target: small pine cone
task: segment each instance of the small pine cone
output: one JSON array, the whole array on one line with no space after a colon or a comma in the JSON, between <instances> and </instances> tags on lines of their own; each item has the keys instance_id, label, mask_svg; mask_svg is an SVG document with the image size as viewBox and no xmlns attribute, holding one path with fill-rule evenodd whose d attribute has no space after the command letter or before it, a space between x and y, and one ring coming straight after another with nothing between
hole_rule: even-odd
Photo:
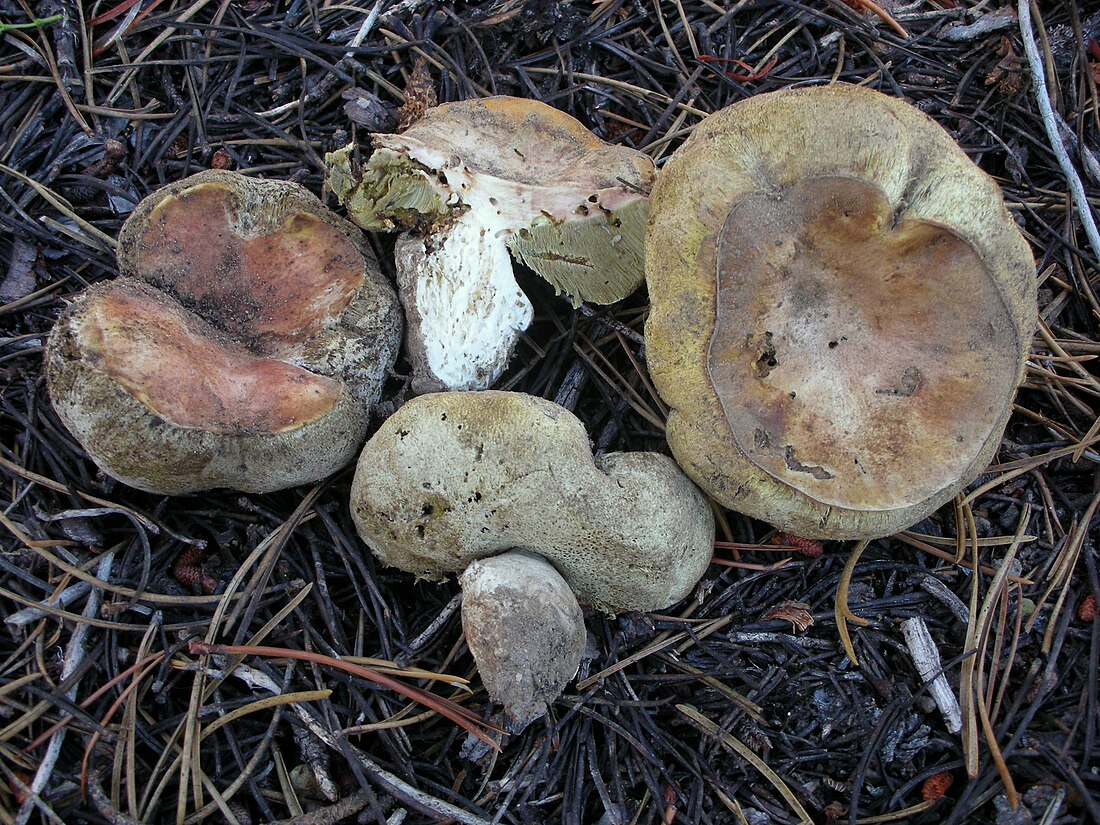
<instances>
[{"instance_id":1,"label":"small pine cone","mask_svg":"<svg viewBox=\"0 0 1100 825\"><path fill-rule=\"evenodd\" d=\"M1090 623L1096 619L1096 596L1090 594L1083 599L1077 610L1077 617L1081 622Z\"/></svg>"},{"instance_id":2,"label":"small pine cone","mask_svg":"<svg viewBox=\"0 0 1100 825\"><path fill-rule=\"evenodd\" d=\"M234 165L233 159L229 152L223 148L219 148L212 156L210 160L210 168L218 170L231 170Z\"/></svg>"},{"instance_id":3,"label":"small pine cone","mask_svg":"<svg viewBox=\"0 0 1100 825\"><path fill-rule=\"evenodd\" d=\"M925 780L922 786L922 798L926 801L935 801L941 799L946 793L953 783L953 775L947 772L942 772L934 775Z\"/></svg>"},{"instance_id":4,"label":"small pine cone","mask_svg":"<svg viewBox=\"0 0 1100 825\"><path fill-rule=\"evenodd\" d=\"M824 551L823 544L820 540L811 539L797 536L787 533L781 532L772 538L770 543L774 545L788 546L793 548L801 555L812 558L816 558L822 555Z\"/></svg>"}]
</instances>

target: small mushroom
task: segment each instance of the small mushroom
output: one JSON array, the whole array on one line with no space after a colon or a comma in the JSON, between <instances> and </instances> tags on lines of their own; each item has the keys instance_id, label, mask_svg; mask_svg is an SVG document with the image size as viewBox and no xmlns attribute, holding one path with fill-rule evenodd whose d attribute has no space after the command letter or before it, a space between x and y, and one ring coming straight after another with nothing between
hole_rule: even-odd
<instances>
[{"instance_id":1,"label":"small mushroom","mask_svg":"<svg viewBox=\"0 0 1100 825\"><path fill-rule=\"evenodd\" d=\"M575 119L540 102L507 96L438 105L402 134L373 134L375 151L359 173L352 166L351 147L328 155L329 186L357 224L371 231L405 230L396 243L398 284L408 320L407 340L417 389L484 389L493 383L506 366L516 340L532 319L532 305L514 279L509 252L571 298L575 306L584 300L606 305L630 295L643 281L642 254L648 195L655 174L652 160L640 152L602 142Z\"/></svg>"},{"instance_id":2,"label":"small mushroom","mask_svg":"<svg viewBox=\"0 0 1100 825\"><path fill-rule=\"evenodd\" d=\"M383 562L432 580L465 569L474 562L518 549L547 561L565 580L581 603L609 612L659 610L686 596L707 568L713 548L713 519L707 500L671 460L657 453L612 453L593 459L583 424L565 409L542 399L518 393L490 391L428 394L410 401L389 418L363 448L352 487L351 510L360 535ZM549 643L570 623L560 617L568 612L557 595L543 620L549 629L536 634L538 600L532 600L531 611L510 619L510 610L487 611L481 594L464 606L464 624L474 637L493 641L470 644L491 694L504 700L510 714L528 719L528 710L553 699L546 684L564 684L579 665L581 647L577 641ZM523 584L476 584L476 594L501 587L511 596L536 589L560 593L547 576L536 586L525 572ZM512 665L544 658L553 679L508 671ZM517 565L500 563L463 581L476 583L487 575L510 578ZM499 684L543 685L522 698L498 691ZM513 659L498 654L504 648L524 651Z\"/></svg>"},{"instance_id":3,"label":"small mushroom","mask_svg":"<svg viewBox=\"0 0 1100 825\"><path fill-rule=\"evenodd\" d=\"M867 538L888 535L926 517L985 469L1001 438L1023 370L1036 318L1035 270L1030 250L1003 204L998 186L970 161L941 127L909 105L863 88L840 85L759 95L708 117L668 162L652 194L645 267L652 307L646 330L646 357L655 385L671 408L667 434L671 450L689 475L721 504L810 538Z\"/></svg>"},{"instance_id":4,"label":"small mushroom","mask_svg":"<svg viewBox=\"0 0 1100 825\"><path fill-rule=\"evenodd\" d=\"M326 210L316 198L294 183L254 180L233 173L208 171L167 186L142 201L122 228L117 248L121 278L89 288L60 316L47 345L46 368L50 397L61 419L105 472L132 486L152 492L176 494L221 487L262 493L322 479L350 461L365 437L369 413L400 345L401 322L398 304L360 230Z\"/></svg>"},{"instance_id":5,"label":"small mushroom","mask_svg":"<svg viewBox=\"0 0 1100 825\"><path fill-rule=\"evenodd\" d=\"M549 703L553 702L576 673L586 645L586 632L582 610L569 584L553 566L543 558L520 551L510 551L501 555L472 562L461 575L462 600L461 619L466 639L488 693L503 705L515 728L520 729L544 714Z\"/></svg>"}]
</instances>

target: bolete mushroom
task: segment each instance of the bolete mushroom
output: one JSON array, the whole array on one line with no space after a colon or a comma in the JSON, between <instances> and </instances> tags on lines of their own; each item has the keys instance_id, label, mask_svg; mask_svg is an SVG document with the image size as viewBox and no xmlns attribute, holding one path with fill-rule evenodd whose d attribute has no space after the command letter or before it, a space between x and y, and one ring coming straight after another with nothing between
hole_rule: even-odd
<instances>
[{"instance_id":1,"label":"bolete mushroom","mask_svg":"<svg viewBox=\"0 0 1100 825\"><path fill-rule=\"evenodd\" d=\"M602 142L575 119L541 102L506 96L438 105L402 134L372 134L375 150L361 172L352 168L351 147L328 155L329 186L357 225L372 231L404 230L396 245L398 285L408 321L407 342L417 389L483 389L491 385L505 368L518 336L532 320L532 305L514 278L509 252L579 304L583 300L607 305L630 295L643 281L642 255L648 196L655 175L652 160L640 152Z\"/></svg>"},{"instance_id":2,"label":"bolete mushroom","mask_svg":"<svg viewBox=\"0 0 1100 825\"><path fill-rule=\"evenodd\" d=\"M364 447L353 482L351 508L358 532L382 562L433 580L469 568L474 562L518 550L542 558L566 581L581 603L609 612L661 610L687 595L706 569L713 549L713 519L707 500L671 460L657 453L611 453L593 459L583 424L567 410L542 399L518 393L489 391L427 394L408 402L386 421ZM512 718L530 722L576 672L583 646L583 629L570 624L559 586L537 565L494 561L463 576L463 588L477 588L464 606L464 625L490 694L503 701ZM508 618L521 593L552 593L544 615L539 612L542 596L528 599L530 611ZM511 671L508 662L541 661L553 678ZM485 610L482 591L507 591L498 611ZM496 684L534 685L525 695L496 688ZM491 588L483 582L487 575L495 580ZM535 630L541 620L550 632Z\"/></svg>"},{"instance_id":3,"label":"bolete mushroom","mask_svg":"<svg viewBox=\"0 0 1100 825\"><path fill-rule=\"evenodd\" d=\"M586 634L582 609L568 582L546 559L520 550L511 550L500 555L473 561L460 576L462 595L461 620L466 639L489 695L504 706L515 728L521 728L542 715L576 673L585 648Z\"/></svg>"},{"instance_id":4,"label":"bolete mushroom","mask_svg":"<svg viewBox=\"0 0 1100 825\"><path fill-rule=\"evenodd\" d=\"M986 468L1001 438L1024 367L1037 311L1031 251L1006 210L998 186L971 162L941 127L909 105L864 88L838 85L758 95L706 118L669 160L652 194L645 266L652 307L645 333L647 362L656 387L671 408L667 434L671 449L684 470L721 504L810 538L867 538L887 535L925 518Z\"/></svg>"},{"instance_id":5,"label":"bolete mushroom","mask_svg":"<svg viewBox=\"0 0 1100 825\"><path fill-rule=\"evenodd\" d=\"M141 202L122 228L117 248L121 278L89 288L64 311L50 337L45 358L50 397L61 419L103 471L132 486L152 492L178 494L223 486L263 493L321 479L352 460L365 437L368 417L401 342L400 308L360 230L327 210L312 194L294 183L255 180L230 172L208 171L163 188Z\"/></svg>"}]
</instances>

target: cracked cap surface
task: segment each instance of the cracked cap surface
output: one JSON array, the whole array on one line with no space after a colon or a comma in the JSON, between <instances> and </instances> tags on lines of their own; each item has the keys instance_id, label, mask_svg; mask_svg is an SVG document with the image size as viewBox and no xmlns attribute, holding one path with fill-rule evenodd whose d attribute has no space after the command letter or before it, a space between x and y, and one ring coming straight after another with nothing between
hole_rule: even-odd
<instances>
[{"instance_id":1,"label":"cracked cap surface","mask_svg":"<svg viewBox=\"0 0 1100 825\"><path fill-rule=\"evenodd\" d=\"M86 289L60 316L47 345L46 366L51 401L64 423L103 470L131 486L157 493L177 494L218 487L265 492L321 479L350 461L366 433L368 416L398 349L402 322L396 300L361 232L329 211L304 188L289 182L255 180L230 172L207 171L159 189L140 203L120 231L118 255L121 277Z\"/></svg>"}]
</instances>

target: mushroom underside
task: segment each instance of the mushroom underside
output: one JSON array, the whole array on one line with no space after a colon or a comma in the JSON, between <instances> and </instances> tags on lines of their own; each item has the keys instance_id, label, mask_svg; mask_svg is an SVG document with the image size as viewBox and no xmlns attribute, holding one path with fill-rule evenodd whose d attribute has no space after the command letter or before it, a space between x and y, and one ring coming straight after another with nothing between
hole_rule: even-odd
<instances>
[{"instance_id":1,"label":"mushroom underside","mask_svg":"<svg viewBox=\"0 0 1100 825\"><path fill-rule=\"evenodd\" d=\"M651 158L637 151L603 143L572 117L536 101L500 97L436 106L401 135L373 134L375 150L361 171L354 168L350 148L328 154L329 186L357 224L369 230L405 230L398 244L398 279L409 320L408 343L414 366L414 386L421 391L483 389L493 385L504 369L519 336L531 321L531 305L514 280L509 251L577 305L582 301L610 304L633 292L644 279L642 254L648 195L655 174Z\"/></svg>"}]
</instances>

